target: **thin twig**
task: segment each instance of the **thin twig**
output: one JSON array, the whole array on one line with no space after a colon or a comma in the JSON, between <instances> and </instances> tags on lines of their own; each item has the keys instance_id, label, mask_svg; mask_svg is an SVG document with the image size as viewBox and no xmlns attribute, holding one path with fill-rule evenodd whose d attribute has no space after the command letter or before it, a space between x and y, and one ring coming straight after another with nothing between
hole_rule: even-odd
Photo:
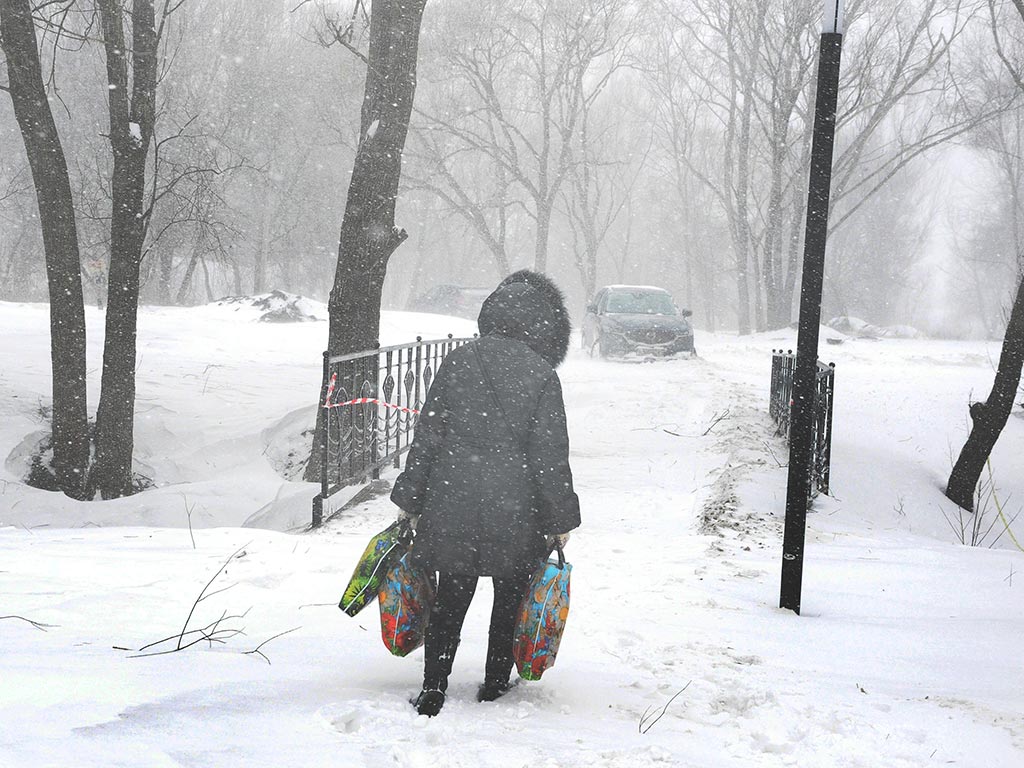
<instances>
[{"instance_id":1,"label":"thin twig","mask_svg":"<svg viewBox=\"0 0 1024 768\"><path fill-rule=\"evenodd\" d=\"M783 464L778 458L775 453L770 444L767 440L762 440L763 443L769 452L773 459L780 468L785 468L789 464Z\"/></svg>"},{"instance_id":2,"label":"thin twig","mask_svg":"<svg viewBox=\"0 0 1024 768\"><path fill-rule=\"evenodd\" d=\"M201 628L189 630L182 635L180 634L172 635L156 641L147 644L138 649L139 652L145 651L149 649L164 643L197 634L202 635L201 640L212 635L217 624L221 621L235 619L244 619L251 608L240 614L228 616L224 615L219 619ZM229 630L219 630L222 632Z\"/></svg>"},{"instance_id":3,"label":"thin twig","mask_svg":"<svg viewBox=\"0 0 1024 768\"><path fill-rule=\"evenodd\" d=\"M674 700L686 690L692 682L692 679L667 701L655 718L651 720L653 706L648 708L641 717L638 726L639 733L646 734L666 713L668 708Z\"/></svg>"},{"instance_id":4,"label":"thin twig","mask_svg":"<svg viewBox=\"0 0 1024 768\"><path fill-rule=\"evenodd\" d=\"M966 544L966 534L963 523L963 512L961 507L957 506L957 510L959 514L960 529L958 530L954 524L952 519L943 506L939 505L939 509L950 528L961 544Z\"/></svg>"},{"instance_id":5,"label":"thin twig","mask_svg":"<svg viewBox=\"0 0 1024 768\"><path fill-rule=\"evenodd\" d=\"M218 637L204 636L196 639L178 648L173 648L165 650L148 653L139 653L131 655L127 658L140 658L171 654L179 652L204 641L224 643L224 638ZM227 633L227 637L232 637L241 634L245 634L240 630L234 630L228 631L222 631Z\"/></svg>"},{"instance_id":6,"label":"thin twig","mask_svg":"<svg viewBox=\"0 0 1024 768\"><path fill-rule=\"evenodd\" d=\"M726 409L720 416L716 412L710 425L701 436L707 436L717 424L728 417L730 413L730 409Z\"/></svg>"},{"instance_id":7,"label":"thin twig","mask_svg":"<svg viewBox=\"0 0 1024 768\"><path fill-rule=\"evenodd\" d=\"M196 545L192 528L191 517L195 504L189 505L186 497L183 497L183 500L187 516L188 527L194 551L196 549Z\"/></svg>"},{"instance_id":8,"label":"thin twig","mask_svg":"<svg viewBox=\"0 0 1024 768\"><path fill-rule=\"evenodd\" d=\"M273 640L295 631L296 631L302 627L300 626L279 633L265 640L252 650L244 652L244 655L250 655L255 654L261 657L270 665L271 663L269 658L261 651L262 647Z\"/></svg>"},{"instance_id":9,"label":"thin twig","mask_svg":"<svg viewBox=\"0 0 1024 768\"><path fill-rule=\"evenodd\" d=\"M229 563L245 550L248 543L234 552L221 566L205 586L194 602L179 635L178 649L181 650L181 639L183 638L189 623L198 605L204 598L206 592L213 582L227 567Z\"/></svg>"},{"instance_id":10,"label":"thin twig","mask_svg":"<svg viewBox=\"0 0 1024 768\"><path fill-rule=\"evenodd\" d=\"M19 615L8 615L6 616L0 616L0 620L9 619L17 619L28 623L37 629L45 632L49 628L54 628L60 625L47 624L35 621Z\"/></svg>"}]
</instances>

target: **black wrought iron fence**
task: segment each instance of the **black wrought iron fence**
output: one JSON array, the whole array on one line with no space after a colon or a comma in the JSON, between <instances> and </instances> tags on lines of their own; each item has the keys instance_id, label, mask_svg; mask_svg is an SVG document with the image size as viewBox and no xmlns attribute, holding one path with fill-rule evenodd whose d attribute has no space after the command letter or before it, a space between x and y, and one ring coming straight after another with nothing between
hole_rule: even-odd
<instances>
[{"instance_id":1,"label":"black wrought iron fence","mask_svg":"<svg viewBox=\"0 0 1024 768\"><path fill-rule=\"evenodd\" d=\"M814 411L814 445L810 470L812 492L829 494L831 447L835 369L834 363L824 364L819 361L817 365ZM797 356L791 351L773 350L769 412L777 426L776 434L789 438L793 393L793 375Z\"/></svg>"},{"instance_id":2,"label":"black wrought iron fence","mask_svg":"<svg viewBox=\"0 0 1024 768\"><path fill-rule=\"evenodd\" d=\"M337 356L324 355L323 388L320 405L325 411L325 423L319 448L321 490L313 501L313 526L322 522L325 502L342 488L379 478L380 470L389 464L399 467L401 455L410 447L418 414L439 366L452 350L472 340L450 336L444 339L425 341L419 336L414 343Z\"/></svg>"}]
</instances>

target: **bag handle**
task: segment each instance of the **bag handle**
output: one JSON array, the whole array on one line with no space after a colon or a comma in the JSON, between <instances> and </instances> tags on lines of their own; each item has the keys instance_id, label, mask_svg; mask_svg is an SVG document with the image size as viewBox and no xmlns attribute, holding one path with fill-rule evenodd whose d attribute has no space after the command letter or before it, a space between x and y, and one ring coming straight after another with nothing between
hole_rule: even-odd
<instances>
[{"instance_id":1,"label":"bag handle","mask_svg":"<svg viewBox=\"0 0 1024 768\"><path fill-rule=\"evenodd\" d=\"M547 555L548 558L553 552L557 552L557 557L558 559L557 566L559 570L563 570L565 566L565 558L562 546L556 541L556 542Z\"/></svg>"}]
</instances>

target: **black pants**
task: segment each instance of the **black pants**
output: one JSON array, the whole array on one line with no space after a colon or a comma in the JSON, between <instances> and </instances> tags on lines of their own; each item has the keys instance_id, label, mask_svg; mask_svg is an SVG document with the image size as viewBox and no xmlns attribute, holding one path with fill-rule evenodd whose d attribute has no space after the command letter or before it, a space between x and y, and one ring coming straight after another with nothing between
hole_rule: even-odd
<instances>
[{"instance_id":1,"label":"black pants","mask_svg":"<svg viewBox=\"0 0 1024 768\"><path fill-rule=\"evenodd\" d=\"M438 577L438 588L425 639L424 689L446 690L465 617L477 586L478 576L440 573ZM493 577L494 597L489 632L488 650L485 671L485 681L507 682L513 666L512 650L514 630L519 606L533 573L529 570L525 570L511 577Z\"/></svg>"}]
</instances>

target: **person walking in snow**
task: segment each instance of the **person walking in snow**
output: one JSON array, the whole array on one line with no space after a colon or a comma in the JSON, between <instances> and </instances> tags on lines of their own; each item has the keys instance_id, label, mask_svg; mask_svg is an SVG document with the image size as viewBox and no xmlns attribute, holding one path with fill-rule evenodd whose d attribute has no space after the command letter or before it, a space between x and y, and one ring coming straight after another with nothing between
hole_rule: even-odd
<instances>
[{"instance_id":1,"label":"person walking in snow","mask_svg":"<svg viewBox=\"0 0 1024 768\"><path fill-rule=\"evenodd\" d=\"M423 688L413 703L420 714L435 716L443 706L463 622L480 576L491 576L494 589L484 681L477 694L478 701L493 701L509 689L513 664L512 649L517 610L534 570L556 543L565 544L569 532L580 525L579 500L573 488L565 412L560 381L554 369L566 356L571 328L562 293L554 283L539 273L523 270L507 277L484 302L478 319L480 338L452 351L440 367L423 406L404 472L398 477L390 498L415 525L414 560L439 576L436 597L426 634Z\"/></svg>"}]
</instances>

